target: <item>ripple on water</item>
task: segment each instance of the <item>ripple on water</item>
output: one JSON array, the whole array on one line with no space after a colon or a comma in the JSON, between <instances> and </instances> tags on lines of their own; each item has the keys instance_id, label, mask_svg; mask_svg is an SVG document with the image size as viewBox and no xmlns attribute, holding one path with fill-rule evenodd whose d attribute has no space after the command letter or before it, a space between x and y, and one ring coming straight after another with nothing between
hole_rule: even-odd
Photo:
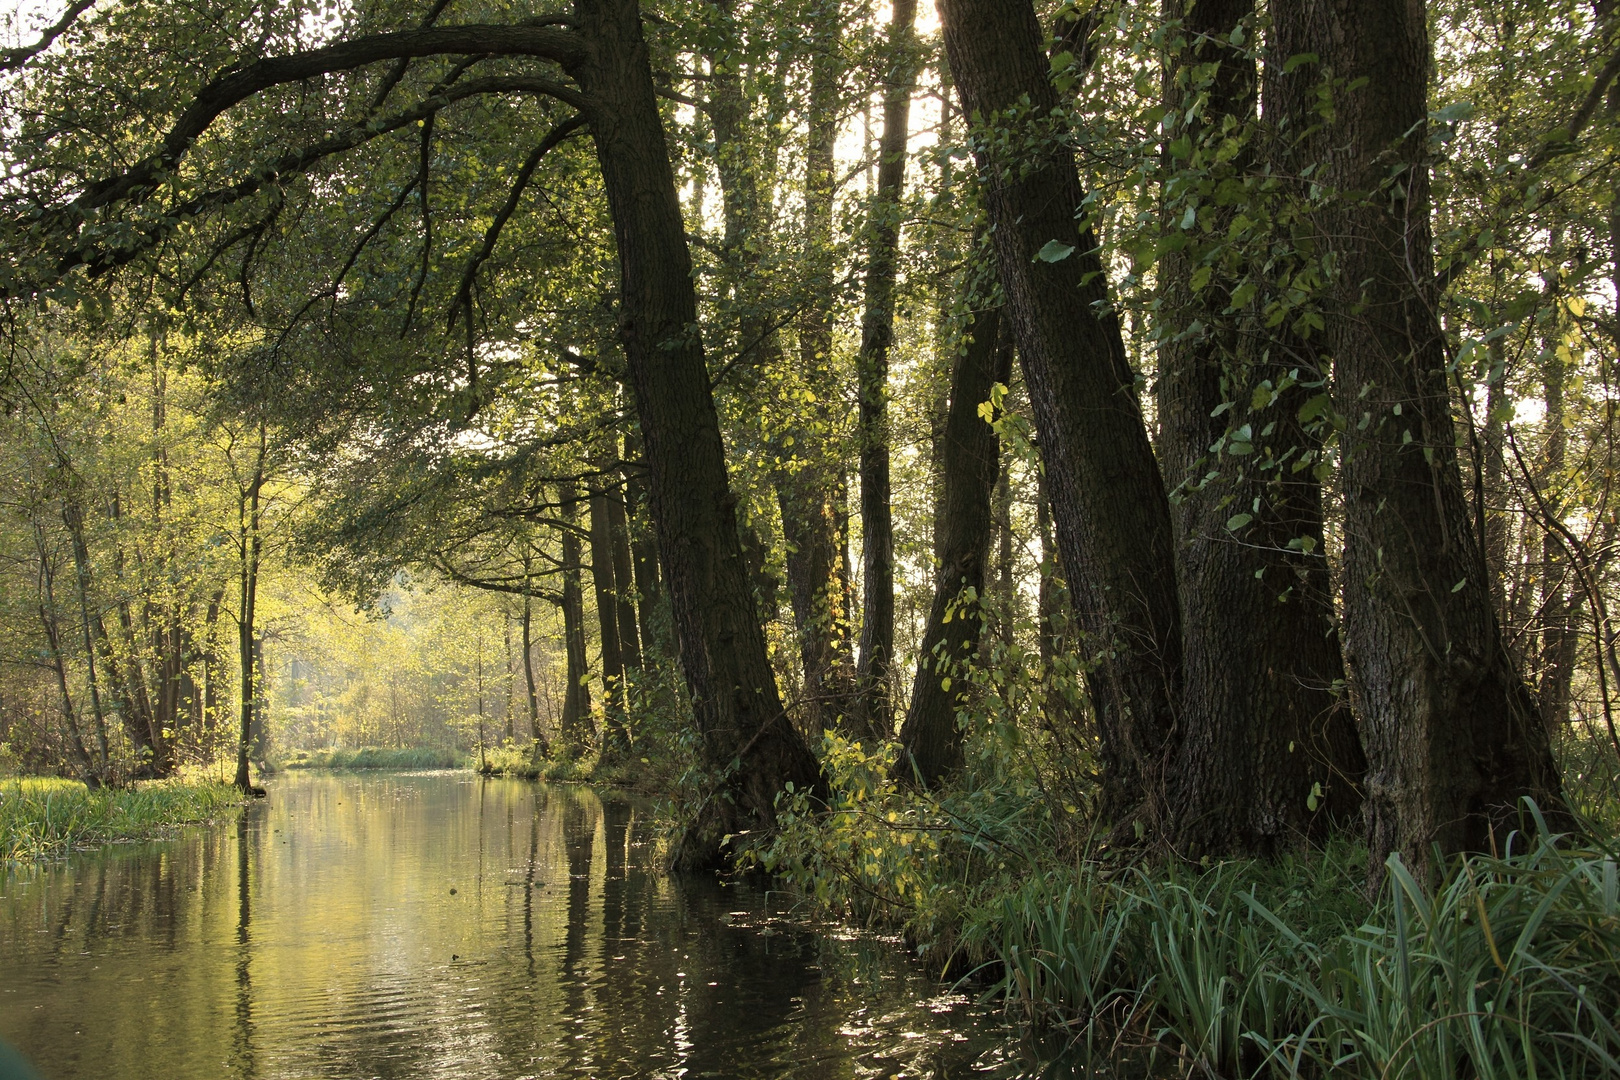
<instances>
[{"instance_id":1,"label":"ripple on water","mask_svg":"<svg viewBox=\"0 0 1620 1080\"><path fill-rule=\"evenodd\" d=\"M838 1077L960 1077L1010 1073L999 1027L961 995L942 992L895 943L837 929L816 934L793 922L757 886L662 876L653 847L655 827L643 804L578 786L555 787L441 774L287 776L238 825L191 831L175 842L110 849L4 879L0 894L0 1033L54 1078L201 1078Z\"/></svg>"}]
</instances>

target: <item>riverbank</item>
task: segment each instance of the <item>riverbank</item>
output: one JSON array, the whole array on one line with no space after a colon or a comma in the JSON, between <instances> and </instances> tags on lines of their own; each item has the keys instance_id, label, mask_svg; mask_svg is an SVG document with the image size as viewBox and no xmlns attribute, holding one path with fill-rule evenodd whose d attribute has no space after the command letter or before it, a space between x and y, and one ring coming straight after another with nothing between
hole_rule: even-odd
<instances>
[{"instance_id":1,"label":"riverbank","mask_svg":"<svg viewBox=\"0 0 1620 1080\"><path fill-rule=\"evenodd\" d=\"M1498 854L1453 861L1431 886L1392 859L1377 894L1367 894L1367 848L1346 839L1265 862L1238 859L1201 866L1109 852L1090 830L1084 810L1029 774L969 775L941 793L923 794L893 781L890 757L830 738L825 758L833 786L829 813L798 797L785 809L782 833L755 857L811 903L838 918L900 930L937 969L967 974L1005 999L1008 1010L1079 1063L1101 1062L1147 1075L1405 1077L1472 1075L1500 1078L1613 1075L1620 1058L1620 849L1602 827L1582 839L1504 836ZM1546 837L1529 807L1527 824Z\"/></svg>"},{"instance_id":2,"label":"riverbank","mask_svg":"<svg viewBox=\"0 0 1620 1080\"><path fill-rule=\"evenodd\" d=\"M235 816L242 807L241 793L226 783L179 780L149 781L125 789L89 791L82 783L64 778L0 778L0 864L13 864L60 857L79 847L167 838L180 827Z\"/></svg>"},{"instance_id":3,"label":"riverbank","mask_svg":"<svg viewBox=\"0 0 1620 1080\"><path fill-rule=\"evenodd\" d=\"M384 770L400 771L463 768L469 765L467 757L458 751L448 749L416 747L392 748L365 747L357 749L294 750L276 764L282 769Z\"/></svg>"},{"instance_id":4,"label":"riverbank","mask_svg":"<svg viewBox=\"0 0 1620 1080\"><path fill-rule=\"evenodd\" d=\"M633 752L604 761L594 750L577 756L558 755L548 758L536 754L534 742L508 742L485 748L481 764L475 752L471 766L486 775L561 783L586 783L623 789L639 794L660 797L672 797L679 789L681 774L688 764L665 753L656 752L643 756Z\"/></svg>"}]
</instances>

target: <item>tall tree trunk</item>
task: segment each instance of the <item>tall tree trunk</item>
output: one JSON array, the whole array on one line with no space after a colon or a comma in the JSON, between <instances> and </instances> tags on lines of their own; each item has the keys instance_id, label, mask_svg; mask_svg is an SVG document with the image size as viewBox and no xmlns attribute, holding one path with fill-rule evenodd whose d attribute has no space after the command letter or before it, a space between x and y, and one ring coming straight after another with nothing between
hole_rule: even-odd
<instances>
[{"instance_id":1,"label":"tall tree trunk","mask_svg":"<svg viewBox=\"0 0 1620 1080\"><path fill-rule=\"evenodd\" d=\"M87 688L91 703L99 761L103 781L107 780L111 764L111 756L97 664L97 651L92 626L100 626L99 614L93 619L90 611L91 569L82 510L76 498L70 497L63 500L62 515L69 534L75 569L75 582L86 662ZM106 638L103 629L100 636Z\"/></svg>"},{"instance_id":2,"label":"tall tree trunk","mask_svg":"<svg viewBox=\"0 0 1620 1080\"><path fill-rule=\"evenodd\" d=\"M859 400L860 488L863 544L862 621L857 677L863 734L882 739L892 737L894 723L891 679L894 645L894 580L888 403L889 353L893 337L896 280L911 101L917 71L913 33L917 0L893 0L888 35L884 90L883 133L880 141L876 191L870 206L861 347L857 365Z\"/></svg>"},{"instance_id":3,"label":"tall tree trunk","mask_svg":"<svg viewBox=\"0 0 1620 1080\"><path fill-rule=\"evenodd\" d=\"M978 141L979 166L1003 286L1036 423L1062 558L1079 627L1085 633L1091 693L1097 708L1104 782L1104 814L1120 824L1145 811L1149 831L1162 824L1165 770L1176 722L1181 644L1171 528L1163 483L1149 443L1117 317L1111 310L1094 234L1075 222L1083 197L1072 153L1042 127L1057 105L1040 28L1029 3L992 0L940 0L947 52L966 113L996 124L1028 126L1029 139Z\"/></svg>"},{"instance_id":4,"label":"tall tree trunk","mask_svg":"<svg viewBox=\"0 0 1620 1080\"><path fill-rule=\"evenodd\" d=\"M970 664L982 632L983 611L978 599L985 587L985 568L992 528L991 495L999 469L999 438L979 409L990 398L992 385L1009 379L1012 350L1003 335L999 308L974 311L964 344L953 363L946 425L941 444L942 487L936 519L939 523L934 597L921 642L910 705L899 737L917 781L930 786L962 764L962 732L956 721L956 705L969 686L963 666Z\"/></svg>"},{"instance_id":5,"label":"tall tree trunk","mask_svg":"<svg viewBox=\"0 0 1620 1080\"><path fill-rule=\"evenodd\" d=\"M582 563L581 541L576 524L578 502L577 493L566 488L559 492L564 526L561 531L562 575L561 608L563 617L566 682L563 707L559 725L562 751L567 756L577 756L587 748L594 735L581 575Z\"/></svg>"},{"instance_id":6,"label":"tall tree trunk","mask_svg":"<svg viewBox=\"0 0 1620 1080\"><path fill-rule=\"evenodd\" d=\"M1235 212L1204 196L1201 186L1243 177L1263 154L1254 145L1224 164L1218 156L1230 119L1254 132L1257 68L1241 47L1229 45L1234 28L1252 29L1253 0L1166 0L1165 17L1181 21L1166 82L1164 230L1185 232L1186 245L1160 261L1160 297L1167 330L1159 353L1160 458L1176 491L1172 504L1183 642L1182 738L1172 790L1175 844L1182 856L1271 855L1351 821L1360 809L1360 780L1366 766L1348 709L1335 690L1343 675L1324 540L1322 491L1315 470L1321 447L1297 419L1316 391L1295 382L1321 382L1312 345L1266 328L1257 302L1233 313L1232 294L1244 283L1268 271L1215 261L1207 284L1193 288L1196 255L1226 235ZM1295 175L1280 158L1276 173Z\"/></svg>"},{"instance_id":7,"label":"tall tree trunk","mask_svg":"<svg viewBox=\"0 0 1620 1080\"><path fill-rule=\"evenodd\" d=\"M838 379L833 367L834 237L835 150L841 64L842 6L838 0L820 0L808 15L810 73L804 200L803 309L798 321L799 372L820 419L791 425L792 446L776 469L775 482L786 550L785 562L803 676L803 711L806 728L816 732L853 719L855 675L845 558L848 516L841 513L844 464L832 437L841 421L825 417L826 405L839 399Z\"/></svg>"},{"instance_id":8,"label":"tall tree trunk","mask_svg":"<svg viewBox=\"0 0 1620 1080\"><path fill-rule=\"evenodd\" d=\"M218 653L219 642L216 636L221 608L224 598L224 586L220 585L210 596L204 619L203 649L201 657L203 676L201 712L197 719L207 751L204 759L211 761L218 748L214 740L218 723L219 695L219 681L222 677L222 660Z\"/></svg>"},{"instance_id":9,"label":"tall tree trunk","mask_svg":"<svg viewBox=\"0 0 1620 1080\"><path fill-rule=\"evenodd\" d=\"M597 487L590 491L588 498L589 540L594 596L598 617L602 677L604 690L604 728L601 752L605 760L628 750L627 716L623 661L618 624L617 584L614 576L613 547L608 518L608 494Z\"/></svg>"},{"instance_id":10,"label":"tall tree trunk","mask_svg":"<svg viewBox=\"0 0 1620 1080\"><path fill-rule=\"evenodd\" d=\"M261 492L266 479L267 431L262 421L259 426L257 451L252 470L239 492L238 551L239 564L238 595L239 730L237 739L235 785L244 794L254 793L249 771L249 759L254 737L254 719L257 706L254 656L256 599L262 547L261 526Z\"/></svg>"},{"instance_id":11,"label":"tall tree trunk","mask_svg":"<svg viewBox=\"0 0 1620 1080\"><path fill-rule=\"evenodd\" d=\"M667 639L667 632L660 628L659 615L662 605L660 574L653 524L650 520L650 503L645 481L646 472L638 434L632 431L625 435L625 494L629 521L634 583L637 595L637 609L644 665L668 657L671 643Z\"/></svg>"},{"instance_id":12,"label":"tall tree trunk","mask_svg":"<svg viewBox=\"0 0 1620 1080\"><path fill-rule=\"evenodd\" d=\"M1549 531L1542 536L1542 574L1541 635L1538 668L1538 700L1541 718L1550 738L1561 733L1567 724L1577 636L1562 538ZM1567 435L1565 428L1565 366L1556 352L1544 358L1543 397L1545 408L1545 499L1552 512L1561 517L1565 503Z\"/></svg>"},{"instance_id":13,"label":"tall tree trunk","mask_svg":"<svg viewBox=\"0 0 1620 1080\"><path fill-rule=\"evenodd\" d=\"M43 529L36 520L34 524L34 535L39 562L40 618L46 637L52 668L57 680L67 732L69 751L82 780L90 790L97 790L104 785L105 759L98 765L93 762L84 741L77 712L72 701L61 640L60 625L54 590L54 574L51 567L50 553L45 541Z\"/></svg>"},{"instance_id":14,"label":"tall tree trunk","mask_svg":"<svg viewBox=\"0 0 1620 1080\"><path fill-rule=\"evenodd\" d=\"M818 765L783 713L738 539L735 499L729 490L722 439L700 338L689 251L635 0L577 0L576 19L593 48L573 74L593 102L589 118L614 222L621 271L619 326L646 451L650 497L676 633L712 793L675 848L674 863L690 868L720 865L725 836L774 823L774 799L788 781L808 788L818 783Z\"/></svg>"},{"instance_id":15,"label":"tall tree trunk","mask_svg":"<svg viewBox=\"0 0 1620 1080\"><path fill-rule=\"evenodd\" d=\"M539 700L533 662L533 650L532 629L533 624L532 557L526 552L523 559L524 577L524 589L521 622L521 640L522 658L526 689L526 696L531 735L535 742L536 752L543 756L549 755L549 747L542 735L539 717Z\"/></svg>"},{"instance_id":16,"label":"tall tree trunk","mask_svg":"<svg viewBox=\"0 0 1620 1080\"><path fill-rule=\"evenodd\" d=\"M1484 500L1485 558L1490 598L1499 623L1507 623L1509 610L1505 583L1508 567L1510 521L1507 509L1506 470L1505 466L1506 420L1505 351L1501 337L1496 337L1487 345L1490 367L1483 451L1484 458L1482 483ZM1481 511L1476 509L1476 520Z\"/></svg>"},{"instance_id":17,"label":"tall tree trunk","mask_svg":"<svg viewBox=\"0 0 1620 1080\"><path fill-rule=\"evenodd\" d=\"M996 543L993 626L1000 643L1008 649L1013 645L1015 620L1014 553L1012 525L1012 505L1011 462L1009 455L1001 454L999 464L998 475L994 483L992 513Z\"/></svg>"},{"instance_id":18,"label":"tall tree trunk","mask_svg":"<svg viewBox=\"0 0 1620 1080\"><path fill-rule=\"evenodd\" d=\"M625 489L621 486L607 492L608 531L611 545L615 587L614 593L622 663L628 681L626 688L628 694L642 665L642 657L635 598L637 591L633 576L633 568ZM627 712L630 707L627 695Z\"/></svg>"},{"instance_id":19,"label":"tall tree trunk","mask_svg":"<svg viewBox=\"0 0 1620 1080\"><path fill-rule=\"evenodd\" d=\"M1445 853L1484 849L1516 822L1516 802L1533 795L1553 814L1562 809L1561 784L1531 695L1508 658L1490 598L1482 540L1474 534L1458 467L1441 331L1435 317L1425 125L1431 49L1421 0L1319 0L1296 9L1285 5L1274 11L1281 56L1312 52L1335 78L1366 83L1339 95L1319 141L1323 168L1315 177L1343 193L1323 219L1324 240L1336 264L1326 338L1335 361L1333 405L1346 420L1339 444L1345 512L1343 627L1350 680L1368 757L1367 816L1375 877L1389 852L1399 852L1415 867L1428 867L1432 844ZM1305 64L1290 77L1313 82L1324 72Z\"/></svg>"},{"instance_id":20,"label":"tall tree trunk","mask_svg":"<svg viewBox=\"0 0 1620 1080\"><path fill-rule=\"evenodd\" d=\"M503 721L504 737L508 743L515 739L515 715L513 707L513 698L515 693L516 669L512 638L512 619L510 613L503 611L503 642L506 676L506 689ZM531 729L531 735L538 743L538 718L536 714ZM538 712L538 702L535 700L535 711Z\"/></svg>"}]
</instances>

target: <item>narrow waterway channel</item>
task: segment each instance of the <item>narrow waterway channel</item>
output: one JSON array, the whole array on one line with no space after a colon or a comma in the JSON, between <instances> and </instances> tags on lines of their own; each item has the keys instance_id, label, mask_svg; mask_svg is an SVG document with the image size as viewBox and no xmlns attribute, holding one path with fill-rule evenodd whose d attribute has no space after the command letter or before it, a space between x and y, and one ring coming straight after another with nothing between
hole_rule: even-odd
<instances>
[{"instance_id":1,"label":"narrow waterway channel","mask_svg":"<svg viewBox=\"0 0 1620 1080\"><path fill-rule=\"evenodd\" d=\"M996 1019L943 987L896 943L842 932L813 933L791 919L784 900L755 884L667 878L658 869L648 808L611 792L441 774L287 775L237 825L192 829L176 841L79 853L67 862L0 876L0 1035L34 1061L48 1080L173 1078L864 1077L963 1077L1016 1074Z\"/></svg>"}]
</instances>

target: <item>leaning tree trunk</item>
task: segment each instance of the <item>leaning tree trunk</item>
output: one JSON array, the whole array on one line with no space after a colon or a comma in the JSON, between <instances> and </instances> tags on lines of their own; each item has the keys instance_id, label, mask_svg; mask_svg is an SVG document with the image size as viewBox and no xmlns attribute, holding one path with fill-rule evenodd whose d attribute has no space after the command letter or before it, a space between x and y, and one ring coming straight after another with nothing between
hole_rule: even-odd
<instances>
[{"instance_id":1,"label":"leaning tree trunk","mask_svg":"<svg viewBox=\"0 0 1620 1080\"><path fill-rule=\"evenodd\" d=\"M1166 19L1181 19L1180 46L1167 73L1163 229L1187 241L1158 264L1165 331L1159 354L1160 459L1176 491L1172 503L1183 640L1182 737L1172 788L1175 846L1182 856L1268 855L1324 834L1358 814L1364 760L1347 706L1334 689L1343 676L1324 541L1322 491L1314 470L1321 449L1297 418L1315 391L1295 382L1320 382L1311 346L1265 328L1256 301L1234 312L1231 295L1247 280L1265 296L1263 270L1223 256L1222 245L1236 212L1207 197L1212 186L1239 179L1257 163L1254 144L1232 160L1221 160L1228 118L1255 131L1256 64L1229 40L1234 28L1252 29L1253 0L1166 0ZM1201 260L1212 273L1194 289L1194 269Z\"/></svg>"},{"instance_id":2,"label":"leaning tree trunk","mask_svg":"<svg viewBox=\"0 0 1620 1080\"><path fill-rule=\"evenodd\" d=\"M882 136L880 140L876 190L870 209L861 346L856 368L859 397L860 485L862 528L863 604L857 679L863 735L887 739L894 733L891 679L895 633L893 542L890 481L890 435L888 413L889 353L893 336L901 208L909 133L910 99L916 83L916 61L912 51L916 0L894 0L888 36Z\"/></svg>"},{"instance_id":3,"label":"leaning tree trunk","mask_svg":"<svg viewBox=\"0 0 1620 1080\"><path fill-rule=\"evenodd\" d=\"M1012 349L1003 339L999 308L974 311L964 344L953 364L947 417L941 447L942 482L937 517L940 532L936 540L935 593L921 643L910 706L899 736L916 780L931 785L962 764L962 732L956 721L956 705L969 684L963 667L971 663L982 632L983 612L979 598L985 587L985 567L993 525L991 496L999 471L999 438L979 409L990 398L992 385L1009 379Z\"/></svg>"},{"instance_id":4,"label":"leaning tree trunk","mask_svg":"<svg viewBox=\"0 0 1620 1080\"><path fill-rule=\"evenodd\" d=\"M1181 649L1171 526L1163 485L1147 436L1117 317L1111 309L1094 233L1075 221L1084 199L1072 153L1044 127L1057 105L1040 27L1029 3L992 0L940 0L947 51L966 114L1019 132L1014 138L977 140L980 172L1003 286L1038 431L1058 540L1079 628L1085 632L1090 687L1097 707L1104 781L1104 813L1120 824L1144 812L1149 830L1162 825L1165 770L1174 732Z\"/></svg>"},{"instance_id":5,"label":"leaning tree trunk","mask_svg":"<svg viewBox=\"0 0 1620 1080\"><path fill-rule=\"evenodd\" d=\"M1445 373L1445 345L1435 314L1425 127L1430 50L1424 5L1417 0L1318 0L1296 9L1284 4L1275 11L1280 55L1316 53L1323 68L1299 67L1293 78L1313 82L1324 74L1362 86L1340 93L1318 143L1322 169L1313 178L1338 190L1335 202L1321 218L1324 242L1335 263L1326 338L1335 361L1333 405L1343 419L1340 453L1344 497L1343 626L1352 693L1361 721L1368 760L1366 807L1375 876L1387 854L1397 851L1415 867L1428 867L1432 844L1445 853L1486 849L1515 824L1518 799L1533 795L1549 812L1562 810L1561 784L1531 695L1506 654L1488 586L1484 553L1465 502Z\"/></svg>"},{"instance_id":6,"label":"leaning tree trunk","mask_svg":"<svg viewBox=\"0 0 1620 1080\"><path fill-rule=\"evenodd\" d=\"M721 433L700 338L690 256L635 0L578 0L575 16L591 48L573 73L592 102L589 116L614 222L620 265L619 326L645 444L651 502L682 663L690 691L709 786L697 815L675 847L674 865L689 868L720 866L726 836L774 823L774 799L788 782L807 788L818 783L817 763L784 715L738 537L735 498L729 488Z\"/></svg>"}]
</instances>

